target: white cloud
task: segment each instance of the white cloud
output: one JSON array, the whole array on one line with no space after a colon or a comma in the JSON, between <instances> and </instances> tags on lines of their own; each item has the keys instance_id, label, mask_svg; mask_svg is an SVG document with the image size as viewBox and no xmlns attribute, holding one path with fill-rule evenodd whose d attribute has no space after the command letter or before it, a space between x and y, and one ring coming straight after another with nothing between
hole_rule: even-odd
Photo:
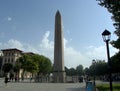
<instances>
[{"instance_id":1,"label":"white cloud","mask_svg":"<svg viewBox=\"0 0 120 91\"><path fill-rule=\"evenodd\" d=\"M65 47L65 65L68 67L75 67L79 65L80 64L84 65L85 67L87 65L86 61L87 59L83 54L71 47Z\"/></svg>"},{"instance_id":2,"label":"white cloud","mask_svg":"<svg viewBox=\"0 0 120 91\"><path fill-rule=\"evenodd\" d=\"M49 41L49 38L48 40L50 33L50 31L46 31L45 35L44 35L42 40L40 44L41 49L42 48L51 49L53 48L53 41Z\"/></svg>"},{"instance_id":3,"label":"white cloud","mask_svg":"<svg viewBox=\"0 0 120 91\"><path fill-rule=\"evenodd\" d=\"M49 40L49 36L50 36L50 31L46 31L45 35L43 36L43 39L41 41L39 45L39 48L38 49L39 49L39 53L47 56L47 57L49 57L51 60L53 60L53 52L54 52L54 42ZM53 61L52 62L53 62Z\"/></svg>"},{"instance_id":4,"label":"white cloud","mask_svg":"<svg viewBox=\"0 0 120 91\"><path fill-rule=\"evenodd\" d=\"M0 48L3 49L13 48L17 48L23 51L28 52L33 52L38 53L38 51L36 50L37 49L28 44L22 43L19 41L14 39L10 39L10 41L9 39L7 43L0 43Z\"/></svg>"},{"instance_id":5,"label":"white cloud","mask_svg":"<svg viewBox=\"0 0 120 91\"><path fill-rule=\"evenodd\" d=\"M8 22L12 21L12 17L8 16L4 17L0 22L2 23L4 22Z\"/></svg>"},{"instance_id":6,"label":"white cloud","mask_svg":"<svg viewBox=\"0 0 120 91\"><path fill-rule=\"evenodd\" d=\"M64 38L64 56L65 66L70 67L75 67L79 65L80 64L84 64L85 66L85 62L87 62L85 60L87 59L83 56L85 55L83 55L79 52L75 50L75 49L70 46L67 45L69 41L68 40ZM47 31L43 37L42 41L41 42L39 48L40 46L39 50L40 48L40 53L41 53L49 57L49 59L50 57L53 63L54 49L54 42L49 40L50 32L51 31Z\"/></svg>"},{"instance_id":7,"label":"white cloud","mask_svg":"<svg viewBox=\"0 0 120 91\"><path fill-rule=\"evenodd\" d=\"M103 54L107 54L105 52L105 47L103 46L96 47L94 46L89 46L87 49L86 55L91 59L91 58L95 59L93 58L102 59L100 58L105 58Z\"/></svg>"},{"instance_id":8,"label":"white cloud","mask_svg":"<svg viewBox=\"0 0 120 91\"><path fill-rule=\"evenodd\" d=\"M13 20L12 19L12 17L8 16L7 19L9 21Z\"/></svg>"},{"instance_id":9,"label":"white cloud","mask_svg":"<svg viewBox=\"0 0 120 91\"><path fill-rule=\"evenodd\" d=\"M6 43L1 43L0 47L3 49L6 48L16 48L23 49L23 45L18 41L13 39L11 39Z\"/></svg>"},{"instance_id":10,"label":"white cloud","mask_svg":"<svg viewBox=\"0 0 120 91\"><path fill-rule=\"evenodd\" d=\"M69 41L64 38L63 40L64 42L64 50L66 47L66 45L68 42Z\"/></svg>"},{"instance_id":11,"label":"white cloud","mask_svg":"<svg viewBox=\"0 0 120 91\"><path fill-rule=\"evenodd\" d=\"M11 39L8 41L8 45L12 48L16 48L23 49L23 45L18 41L13 39Z\"/></svg>"},{"instance_id":12,"label":"white cloud","mask_svg":"<svg viewBox=\"0 0 120 91\"><path fill-rule=\"evenodd\" d=\"M107 52L105 44L104 46L98 46L100 47L92 46L87 47L86 55L89 59L93 60L94 59L107 60ZM114 48L110 45L109 47L110 55L111 56L113 56L118 50Z\"/></svg>"},{"instance_id":13,"label":"white cloud","mask_svg":"<svg viewBox=\"0 0 120 91\"><path fill-rule=\"evenodd\" d=\"M102 60L106 60L107 59L106 56L106 51L104 46L98 46L100 47L93 46L89 46L86 48L86 52L84 54L88 59L86 63L88 63L87 67L88 66L91 65L93 59L94 59L97 60L95 59L99 60L97 59Z\"/></svg>"},{"instance_id":14,"label":"white cloud","mask_svg":"<svg viewBox=\"0 0 120 91\"><path fill-rule=\"evenodd\" d=\"M33 45L27 44L23 44L23 51L26 52L30 52L37 53L41 53L37 50L38 48L31 46Z\"/></svg>"}]
</instances>

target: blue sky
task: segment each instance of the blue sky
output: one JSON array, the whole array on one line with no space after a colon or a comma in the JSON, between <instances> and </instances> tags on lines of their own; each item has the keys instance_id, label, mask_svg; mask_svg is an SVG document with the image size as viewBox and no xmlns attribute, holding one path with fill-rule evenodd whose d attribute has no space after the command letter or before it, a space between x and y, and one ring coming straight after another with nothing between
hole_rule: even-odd
<instances>
[{"instance_id":1,"label":"blue sky","mask_svg":"<svg viewBox=\"0 0 120 91\"><path fill-rule=\"evenodd\" d=\"M111 19L111 15L105 8L101 7L96 3L99 3L95 0L43 0L0 0L0 47L1 49L8 48L17 48L27 52L31 51L32 52L41 54L46 56L50 58L53 63L53 59L54 41L54 28L55 14L57 10L59 10L62 16L63 26L64 35L64 39L65 45L64 44L65 58L65 66L70 67L75 67L80 64L81 64L85 67L87 67L91 64L93 59L97 59L106 60L106 51L105 44L102 39L101 34L104 30L105 29L107 29L112 33L111 38L112 40L116 38L114 33L114 28L112 24L113 22ZM110 46L110 51L111 57L116 51L116 49L115 49Z\"/></svg>"}]
</instances>

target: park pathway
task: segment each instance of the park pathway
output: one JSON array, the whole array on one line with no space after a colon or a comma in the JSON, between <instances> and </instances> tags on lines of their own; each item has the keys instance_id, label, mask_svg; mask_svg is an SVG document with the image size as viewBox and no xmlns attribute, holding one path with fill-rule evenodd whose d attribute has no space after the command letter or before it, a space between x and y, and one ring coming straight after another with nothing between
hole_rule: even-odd
<instances>
[{"instance_id":1,"label":"park pathway","mask_svg":"<svg viewBox=\"0 0 120 91\"><path fill-rule=\"evenodd\" d=\"M4 81L3 79L0 79L0 91L85 91L85 83L35 83L25 82L24 83L22 82L17 83L19 82L11 82L7 84L9 85L5 86Z\"/></svg>"}]
</instances>

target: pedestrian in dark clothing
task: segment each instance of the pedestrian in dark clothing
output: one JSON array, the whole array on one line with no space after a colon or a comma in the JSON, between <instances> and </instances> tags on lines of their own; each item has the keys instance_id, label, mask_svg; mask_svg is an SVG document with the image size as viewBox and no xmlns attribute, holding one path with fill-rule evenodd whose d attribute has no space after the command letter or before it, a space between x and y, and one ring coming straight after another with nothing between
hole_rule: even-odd
<instances>
[{"instance_id":1,"label":"pedestrian in dark clothing","mask_svg":"<svg viewBox=\"0 0 120 91\"><path fill-rule=\"evenodd\" d=\"M8 77L6 75L5 77L5 85L7 86L8 81Z\"/></svg>"}]
</instances>

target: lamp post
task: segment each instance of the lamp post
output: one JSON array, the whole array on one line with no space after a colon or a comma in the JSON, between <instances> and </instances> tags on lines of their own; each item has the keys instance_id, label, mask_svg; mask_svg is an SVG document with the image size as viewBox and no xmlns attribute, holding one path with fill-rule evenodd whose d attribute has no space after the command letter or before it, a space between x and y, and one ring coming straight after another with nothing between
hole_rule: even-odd
<instances>
[{"instance_id":1,"label":"lamp post","mask_svg":"<svg viewBox=\"0 0 120 91\"><path fill-rule=\"evenodd\" d=\"M103 39L106 44L107 52L108 63L109 73L109 77L110 87L110 91L112 91L113 90L112 85L111 71L111 65L110 58L109 47L109 43L111 35L111 33L107 30L105 28L105 30L102 34Z\"/></svg>"},{"instance_id":2,"label":"lamp post","mask_svg":"<svg viewBox=\"0 0 120 91\"><path fill-rule=\"evenodd\" d=\"M93 75L93 79L94 91L96 91L96 87L95 80L95 74L96 76L95 67L96 61L93 59L92 61L94 73Z\"/></svg>"}]
</instances>

